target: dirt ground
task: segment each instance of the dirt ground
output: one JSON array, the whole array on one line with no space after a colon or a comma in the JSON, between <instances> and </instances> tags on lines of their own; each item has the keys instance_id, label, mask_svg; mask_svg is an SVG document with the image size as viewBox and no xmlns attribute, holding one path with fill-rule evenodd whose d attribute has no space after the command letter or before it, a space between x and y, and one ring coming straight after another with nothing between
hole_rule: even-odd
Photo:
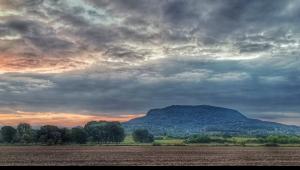
<instances>
[{"instance_id":1,"label":"dirt ground","mask_svg":"<svg viewBox=\"0 0 300 170\"><path fill-rule=\"evenodd\" d=\"M47 147L25 146L27 147L0 147L0 165L3 166L12 165L21 166L25 165L36 166L53 166L66 166L70 165L81 166L119 166L128 165L133 166L138 165L171 166L215 166L213 165L220 166L227 165L231 166L240 165L251 165L255 166L262 165L300 165L300 148L290 147L292 148L284 147L273 148L261 147L199 147L195 146L171 147L163 146L159 147L145 146L109 146L99 147L95 146L91 147L85 146L69 146Z\"/></svg>"}]
</instances>

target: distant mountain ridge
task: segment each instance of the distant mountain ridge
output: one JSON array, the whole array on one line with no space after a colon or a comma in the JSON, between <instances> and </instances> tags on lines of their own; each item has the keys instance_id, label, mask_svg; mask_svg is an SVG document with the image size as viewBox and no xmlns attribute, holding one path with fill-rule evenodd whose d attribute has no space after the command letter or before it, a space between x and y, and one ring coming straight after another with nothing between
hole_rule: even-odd
<instances>
[{"instance_id":1,"label":"distant mountain ridge","mask_svg":"<svg viewBox=\"0 0 300 170\"><path fill-rule=\"evenodd\" d=\"M149 111L145 117L134 119L123 124L126 130L130 132L136 129L147 129L156 135L162 135L185 136L195 134L219 134L242 135L268 135L272 134L291 135L291 134L296 135L300 134L300 127L285 125L277 123L263 121L255 119L251 119L245 116L241 113L235 110L225 108L206 105L192 106L175 105L160 109L153 109Z\"/></svg>"}]
</instances>

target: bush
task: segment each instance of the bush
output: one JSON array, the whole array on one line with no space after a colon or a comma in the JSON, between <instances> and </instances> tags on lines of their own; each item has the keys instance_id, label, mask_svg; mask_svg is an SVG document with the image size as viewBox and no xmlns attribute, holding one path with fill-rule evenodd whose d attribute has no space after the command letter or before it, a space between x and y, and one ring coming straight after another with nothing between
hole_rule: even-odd
<instances>
[{"instance_id":1,"label":"bush","mask_svg":"<svg viewBox=\"0 0 300 170\"><path fill-rule=\"evenodd\" d=\"M269 143L264 145L267 147L279 147L281 145L273 143Z\"/></svg>"},{"instance_id":2,"label":"bush","mask_svg":"<svg viewBox=\"0 0 300 170\"><path fill-rule=\"evenodd\" d=\"M140 130L135 130L132 135L135 142L140 143L150 143L154 142L154 136L151 134L150 134L148 130L142 129L138 129Z\"/></svg>"},{"instance_id":3,"label":"bush","mask_svg":"<svg viewBox=\"0 0 300 170\"><path fill-rule=\"evenodd\" d=\"M151 145L156 146L162 146L162 144L157 142L155 142Z\"/></svg>"},{"instance_id":4,"label":"bush","mask_svg":"<svg viewBox=\"0 0 300 170\"><path fill-rule=\"evenodd\" d=\"M282 136L276 135L273 135L269 136L265 138L264 139L264 143L268 143L283 144L300 144L300 138L297 136Z\"/></svg>"},{"instance_id":5,"label":"bush","mask_svg":"<svg viewBox=\"0 0 300 170\"><path fill-rule=\"evenodd\" d=\"M186 144L182 143L178 143L176 144L172 145L174 146L188 146Z\"/></svg>"},{"instance_id":6,"label":"bush","mask_svg":"<svg viewBox=\"0 0 300 170\"><path fill-rule=\"evenodd\" d=\"M199 135L195 135L193 136L192 136L184 141L186 142L184 143L193 144L198 144L211 143L212 141L209 136Z\"/></svg>"}]
</instances>

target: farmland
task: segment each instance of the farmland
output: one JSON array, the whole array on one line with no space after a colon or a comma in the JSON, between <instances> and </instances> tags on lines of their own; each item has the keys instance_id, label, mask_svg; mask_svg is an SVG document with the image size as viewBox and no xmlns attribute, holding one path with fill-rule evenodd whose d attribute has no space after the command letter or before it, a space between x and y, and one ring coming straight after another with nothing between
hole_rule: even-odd
<instances>
[{"instance_id":1,"label":"farmland","mask_svg":"<svg viewBox=\"0 0 300 170\"><path fill-rule=\"evenodd\" d=\"M0 149L0 165L14 165L18 166L25 165L40 165L44 166L51 165L55 166L60 165L66 166L67 165L97 165L101 166L110 165L164 165L185 165L189 166L194 165L231 165L300 165L300 148L296 147L276 147L272 148L266 147L225 147L193 146L160 146L156 147L152 146L46 146L2 146Z\"/></svg>"}]
</instances>

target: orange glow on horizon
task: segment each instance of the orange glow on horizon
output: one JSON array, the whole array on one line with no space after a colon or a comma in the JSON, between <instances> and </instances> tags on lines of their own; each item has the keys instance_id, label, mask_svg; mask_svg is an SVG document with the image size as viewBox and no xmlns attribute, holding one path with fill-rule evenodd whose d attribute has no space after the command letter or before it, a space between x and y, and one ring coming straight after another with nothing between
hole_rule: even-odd
<instances>
[{"instance_id":1,"label":"orange glow on horizon","mask_svg":"<svg viewBox=\"0 0 300 170\"><path fill-rule=\"evenodd\" d=\"M0 114L0 126L4 126L6 125L11 126L15 126L21 123L28 123L32 125L33 126L54 125L62 127L69 127L84 126L87 122L92 121L110 121L125 122L130 120L136 118L144 116L144 114L132 115L131 114L118 116L108 116L86 115L75 114L63 113L33 113L23 112L19 112L15 114Z\"/></svg>"},{"instance_id":2,"label":"orange glow on horizon","mask_svg":"<svg viewBox=\"0 0 300 170\"><path fill-rule=\"evenodd\" d=\"M72 59L68 58L62 59L48 58L44 56L39 56L41 57L32 59L27 57L15 55L16 54L0 54L0 74L9 73L45 73L51 74L51 73L55 74L67 72L77 70L81 70L87 68L91 65L93 64L94 60L92 59L88 60L84 58L79 56L77 57L73 57Z\"/></svg>"}]
</instances>

